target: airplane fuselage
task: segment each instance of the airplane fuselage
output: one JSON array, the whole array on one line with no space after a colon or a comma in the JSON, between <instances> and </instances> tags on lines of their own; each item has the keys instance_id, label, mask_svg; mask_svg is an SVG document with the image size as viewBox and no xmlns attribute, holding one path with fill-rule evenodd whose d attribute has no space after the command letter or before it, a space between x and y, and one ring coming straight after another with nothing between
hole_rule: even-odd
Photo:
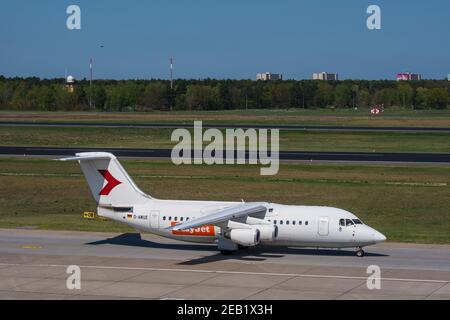
<instances>
[{"instance_id":1,"label":"airplane fuselage","mask_svg":"<svg viewBox=\"0 0 450 320\"><path fill-rule=\"evenodd\" d=\"M341 209L329 207L283 205L272 203L267 203L267 211L261 219L267 224L275 224L278 229L277 237L270 241L261 241L262 244L271 245L307 247L338 248L351 248L368 246L382 241L386 239L381 233L362 223L356 216L349 212ZM165 237L190 242L211 243L216 242L221 233L221 227L210 225L184 230L169 230L168 228L176 224L192 220L224 208L239 204L238 202L190 201L158 200L152 199L147 203L119 209L99 206L98 215L117 221L122 222L140 231L159 235Z\"/></svg>"}]
</instances>

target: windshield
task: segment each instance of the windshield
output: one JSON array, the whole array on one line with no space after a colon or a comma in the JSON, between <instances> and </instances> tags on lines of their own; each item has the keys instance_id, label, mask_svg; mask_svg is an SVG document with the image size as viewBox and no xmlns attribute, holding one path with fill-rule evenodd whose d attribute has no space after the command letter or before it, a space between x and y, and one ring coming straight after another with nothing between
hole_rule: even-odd
<instances>
[{"instance_id":1,"label":"windshield","mask_svg":"<svg viewBox=\"0 0 450 320\"><path fill-rule=\"evenodd\" d=\"M357 219L353 219L353 222L356 224L363 224L363 222L361 220Z\"/></svg>"}]
</instances>

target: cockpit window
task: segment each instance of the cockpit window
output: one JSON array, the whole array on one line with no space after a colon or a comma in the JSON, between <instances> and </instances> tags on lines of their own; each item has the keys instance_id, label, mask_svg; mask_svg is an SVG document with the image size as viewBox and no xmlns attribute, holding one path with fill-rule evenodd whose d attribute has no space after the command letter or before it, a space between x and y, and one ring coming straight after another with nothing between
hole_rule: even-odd
<instances>
[{"instance_id":1,"label":"cockpit window","mask_svg":"<svg viewBox=\"0 0 450 320\"><path fill-rule=\"evenodd\" d=\"M353 219L353 222L356 224L363 224L361 220L357 219Z\"/></svg>"},{"instance_id":2,"label":"cockpit window","mask_svg":"<svg viewBox=\"0 0 450 320\"><path fill-rule=\"evenodd\" d=\"M339 225L342 226L346 226L345 219L340 219L339 221Z\"/></svg>"},{"instance_id":3,"label":"cockpit window","mask_svg":"<svg viewBox=\"0 0 450 320\"><path fill-rule=\"evenodd\" d=\"M346 219L346 226L349 226L354 225L353 221L350 219Z\"/></svg>"}]
</instances>

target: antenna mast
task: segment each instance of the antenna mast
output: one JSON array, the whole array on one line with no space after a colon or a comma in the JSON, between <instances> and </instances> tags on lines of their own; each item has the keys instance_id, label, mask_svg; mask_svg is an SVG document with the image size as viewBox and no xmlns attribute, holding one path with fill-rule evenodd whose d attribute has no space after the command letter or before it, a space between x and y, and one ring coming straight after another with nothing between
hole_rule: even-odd
<instances>
[{"instance_id":1,"label":"antenna mast","mask_svg":"<svg viewBox=\"0 0 450 320\"><path fill-rule=\"evenodd\" d=\"M92 108L92 94L93 94L92 90L92 86L93 82L92 84L93 74L93 61L91 56L89 65L90 69L90 93L89 102L91 110Z\"/></svg>"},{"instance_id":2,"label":"antenna mast","mask_svg":"<svg viewBox=\"0 0 450 320\"><path fill-rule=\"evenodd\" d=\"M170 87L172 91L173 89L173 57L170 57Z\"/></svg>"},{"instance_id":3,"label":"antenna mast","mask_svg":"<svg viewBox=\"0 0 450 320\"><path fill-rule=\"evenodd\" d=\"M169 103L170 111L172 111L173 107L174 98L173 85L173 57L170 57L170 88Z\"/></svg>"}]
</instances>

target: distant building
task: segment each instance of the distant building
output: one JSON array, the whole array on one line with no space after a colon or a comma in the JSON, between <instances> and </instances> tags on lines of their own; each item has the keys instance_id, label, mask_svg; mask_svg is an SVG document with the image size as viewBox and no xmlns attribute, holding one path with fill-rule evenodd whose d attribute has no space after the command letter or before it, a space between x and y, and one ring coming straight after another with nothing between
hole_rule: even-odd
<instances>
[{"instance_id":1,"label":"distant building","mask_svg":"<svg viewBox=\"0 0 450 320\"><path fill-rule=\"evenodd\" d=\"M73 93L75 88L75 82L76 82L74 77L70 75L66 78L66 82L65 87L66 88L68 92Z\"/></svg>"},{"instance_id":2,"label":"distant building","mask_svg":"<svg viewBox=\"0 0 450 320\"><path fill-rule=\"evenodd\" d=\"M398 73L397 76L397 81L418 81L422 79L421 74L413 74L408 72L406 73Z\"/></svg>"},{"instance_id":3,"label":"distant building","mask_svg":"<svg viewBox=\"0 0 450 320\"><path fill-rule=\"evenodd\" d=\"M268 81L271 80L282 80L283 78L282 74L276 74L268 72L264 72L266 73L257 73L256 80Z\"/></svg>"},{"instance_id":4,"label":"distant building","mask_svg":"<svg viewBox=\"0 0 450 320\"><path fill-rule=\"evenodd\" d=\"M313 76L313 80L334 81L340 80L339 79L338 74L336 73L320 72L322 73L314 73Z\"/></svg>"}]
</instances>

